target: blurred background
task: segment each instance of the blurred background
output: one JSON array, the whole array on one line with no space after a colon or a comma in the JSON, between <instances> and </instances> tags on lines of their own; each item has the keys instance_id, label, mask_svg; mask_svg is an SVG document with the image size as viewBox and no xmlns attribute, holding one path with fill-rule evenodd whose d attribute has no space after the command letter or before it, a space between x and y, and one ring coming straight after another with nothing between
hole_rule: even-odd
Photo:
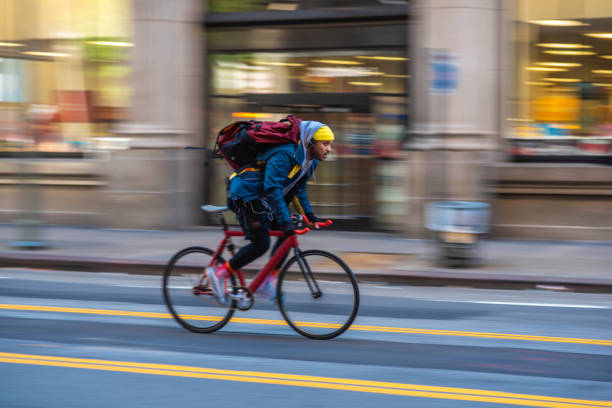
<instances>
[{"instance_id":1,"label":"blurred background","mask_svg":"<svg viewBox=\"0 0 612 408\"><path fill-rule=\"evenodd\" d=\"M309 190L317 215L336 219L338 228L365 231L392 231L414 239L427 236L427 204L442 201L473 201L489 204L488 231L493 237L518 238L611 240L612 232L612 8L609 0L275 0L87 0L0 0L0 221L123 228L166 229L212 224L199 210L201 203L225 204L225 178L231 170L222 160L205 163L205 153L184 146L213 147L218 130L235 120L280 120L288 114L329 124L336 136L333 158L320 166Z\"/></svg>"}]
</instances>

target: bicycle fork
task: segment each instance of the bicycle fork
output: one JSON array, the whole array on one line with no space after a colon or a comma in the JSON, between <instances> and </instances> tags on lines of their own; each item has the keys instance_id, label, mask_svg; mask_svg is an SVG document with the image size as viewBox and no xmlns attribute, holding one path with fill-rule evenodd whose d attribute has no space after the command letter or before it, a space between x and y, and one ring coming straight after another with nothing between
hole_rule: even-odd
<instances>
[{"instance_id":1,"label":"bicycle fork","mask_svg":"<svg viewBox=\"0 0 612 408\"><path fill-rule=\"evenodd\" d=\"M312 294L312 297L316 299L322 296L322 293L318 284L313 274L310 266L307 261L303 256L299 248L295 246L294 250L295 256L301 271L308 286Z\"/></svg>"}]
</instances>

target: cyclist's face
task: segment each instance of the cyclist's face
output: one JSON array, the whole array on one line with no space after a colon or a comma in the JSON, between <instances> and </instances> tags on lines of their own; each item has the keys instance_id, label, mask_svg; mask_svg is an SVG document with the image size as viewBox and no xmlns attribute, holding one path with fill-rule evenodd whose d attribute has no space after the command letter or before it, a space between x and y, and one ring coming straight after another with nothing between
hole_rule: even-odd
<instances>
[{"instance_id":1,"label":"cyclist's face","mask_svg":"<svg viewBox=\"0 0 612 408\"><path fill-rule=\"evenodd\" d=\"M322 141L315 141L312 145L312 154L313 158L320 160L326 160L327 156L332 150L333 141L327 140Z\"/></svg>"}]
</instances>

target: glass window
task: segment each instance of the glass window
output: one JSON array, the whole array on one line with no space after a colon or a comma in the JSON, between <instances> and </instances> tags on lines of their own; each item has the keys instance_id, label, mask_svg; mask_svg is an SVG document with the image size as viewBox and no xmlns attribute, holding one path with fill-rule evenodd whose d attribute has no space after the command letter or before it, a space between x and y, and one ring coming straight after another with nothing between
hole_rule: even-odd
<instances>
[{"instance_id":1,"label":"glass window","mask_svg":"<svg viewBox=\"0 0 612 408\"><path fill-rule=\"evenodd\" d=\"M312 9L359 7L379 7L384 6L380 0L353 0L349 2L345 0L207 0L205 3L209 12L215 12L219 13L226 12L237 12L260 11L270 10L285 11ZM406 5L409 1L395 0L388 5Z\"/></svg>"},{"instance_id":2,"label":"glass window","mask_svg":"<svg viewBox=\"0 0 612 408\"><path fill-rule=\"evenodd\" d=\"M221 128L235 120L279 120L291 113L305 120L315 120L328 124L335 134L334 153L317 172L316 179L309 188L309 194L316 212L321 215L351 222L365 222L374 216L373 198L375 194L374 168L379 159L396 158L399 154L399 145L406 129L408 74L409 61L404 50L349 50L327 51L320 50L295 52L262 52L209 55L210 89L208 112L210 135L216 135ZM224 193L222 180L216 180L212 188L212 202L223 202ZM223 163L216 163L219 168L218 175L227 175L228 170ZM215 142L212 137L208 143L211 147Z\"/></svg>"},{"instance_id":3,"label":"glass window","mask_svg":"<svg viewBox=\"0 0 612 408\"><path fill-rule=\"evenodd\" d=\"M125 118L130 96L128 77L130 70L128 63L131 46L131 0L95 0L79 2L35 0L31 1L4 0L0 17L0 151L17 151L26 150L60 152L78 152L97 147L100 136L106 136L113 124Z\"/></svg>"},{"instance_id":4,"label":"glass window","mask_svg":"<svg viewBox=\"0 0 612 408\"><path fill-rule=\"evenodd\" d=\"M514 23L514 34L516 83L512 88L513 115L509 119L511 130L510 138L510 151L515 158L535 160L563 159L594 160L609 160L612 150L612 12L609 1L560 0L535 2L522 0L517 2L517 17Z\"/></svg>"}]
</instances>

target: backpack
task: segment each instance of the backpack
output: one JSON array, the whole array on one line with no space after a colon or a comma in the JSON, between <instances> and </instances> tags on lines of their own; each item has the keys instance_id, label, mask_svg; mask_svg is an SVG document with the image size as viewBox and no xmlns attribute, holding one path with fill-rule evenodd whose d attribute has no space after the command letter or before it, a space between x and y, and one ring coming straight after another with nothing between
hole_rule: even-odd
<instances>
[{"instance_id":1,"label":"backpack","mask_svg":"<svg viewBox=\"0 0 612 408\"><path fill-rule=\"evenodd\" d=\"M300 139L300 120L290 114L288 117L279 121L242 121L234 122L222 129L218 134L214 150L215 153L225 159L228 164L235 170L254 163L257 155L262 152L281 144L292 143L298 143Z\"/></svg>"}]
</instances>

